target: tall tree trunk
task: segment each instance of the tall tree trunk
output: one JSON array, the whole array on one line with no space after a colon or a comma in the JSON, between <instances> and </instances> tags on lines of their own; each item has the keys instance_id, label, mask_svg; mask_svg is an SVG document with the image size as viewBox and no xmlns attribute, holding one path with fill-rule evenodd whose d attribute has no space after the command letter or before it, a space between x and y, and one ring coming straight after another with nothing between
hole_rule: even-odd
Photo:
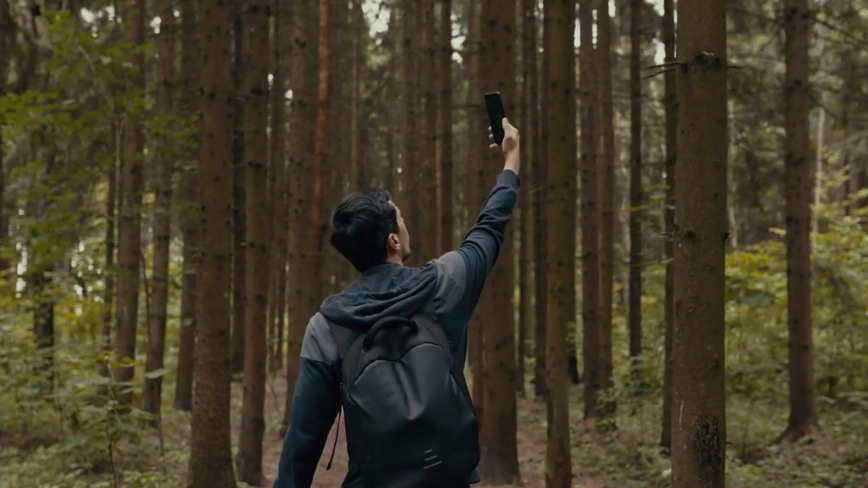
<instances>
[{"instance_id":1,"label":"tall tree trunk","mask_svg":"<svg viewBox=\"0 0 868 488\"><path fill-rule=\"evenodd\" d=\"M789 392L790 414L787 428L780 440L792 440L817 434L820 429L814 391L810 242L812 187L809 121L810 101L809 70L809 42L810 12L807 0L784 0L784 11L786 73L784 90L785 112L785 178L789 354Z\"/></svg>"},{"instance_id":2,"label":"tall tree trunk","mask_svg":"<svg viewBox=\"0 0 868 488\"><path fill-rule=\"evenodd\" d=\"M536 71L531 68L536 62L536 26L533 0L521 0L521 37L522 81L520 97L522 108L521 112L520 129L530 136L523 141L521 158L525 163L525 180L529 183L520 187L520 201L519 242L520 247L519 268L519 280L520 296L517 359L517 392L522 398L526 397L526 363L528 344L528 332L532 330L534 316L533 265L534 254L533 243L535 216L533 212L535 203L533 188L533 152L537 141L533 139L533 131L531 127L535 123L536 105L531 99L531 90L537 90Z\"/></svg>"},{"instance_id":3,"label":"tall tree trunk","mask_svg":"<svg viewBox=\"0 0 868 488\"><path fill-rule=\"evenodd\" d=\"M490 311L484 316L483 336L485 385L483 392L486 417L482 425L482 458L480 468L489 483L495 485L516 484L520 482L517 448L516 366L515 361L514 254L515 241L508 230L498 259L482 292L489 295ZM487 88L501 92L507 114L513 113L518 95L515 79L515 39L516 1L483 0L480 27L480 90ZM490 151L480 162L484 164L483 179L488 188L496 179L503 156L496 151ZM480 140L472 140L469 144L481 144Z\"/></svg>"},{"instance_id":4,"label":"tall tree trunk","mask_svg":"<svg viewBox=\"0 0 868 488\"><path fill-rule=\"evenodd\" d=\"M485 422L483 327L484 327L482 316L488 312L488 295L483 293L471 320L468 340L469 344L469 359L472 375L472 397L479 421L481 431ZM469 74L468 78L469 82L468 93L469 120L485 120L478 101L481 95L480 80L480 28L481 20L479 0L470 0L470 10L467 43ZM484 197L481 172L484 164L483 146L469 143L468 148L468 209L479 209ZM485 140L485 127L481 124L470 124L469 141Z\"/></svg>"},{"instance_id":5,"label":"tall tree trunk","mask_svg":"<svg viewBox=\"0 0 868 488\"><path fill-rule=\"evenodd\" d=\"M671 421L672 403L672 340L673 326L674 242L673 227L675 212L676 161L677 157L677 104L675 70L667 70L664 75L665 90L666 160L665 166L666 180L666 206L664 212L666 240L665 249L666 256L665 297L664 383L663 400L662 425L660 445L667 450L671 449L671 441L672 425ZM664 0L663 35L667 63L675 63L675 43L674 0Z\"/></svg>"},{"instance_id":6,"label":"tall tree trunk","mask_svg":"<svg viewBox=\"0 0 868 488\"><path fill-rule=\"evenodd\" d=\"M450 251L453 246L454 225L453 220L453 178L452 95L452 0L440 0L441 4L439 40L440 49L438 77L440 81L440 93L438 122L439 132L437 156L436 160L440 176L438 180L439 216L438 220L439 244L438 255Z\"/></svg>"},{"instance_id":7,"label":"tall tree trunk","mask_svg":"<svg viewBox=\"0 0 868 488\"><path fill-rule=\"evenodd\" d=\"M273 190L271 194L272 223L269 230L271 246L271 262L269 266L272 276L269 303L271 311L269 318L269 371L278 371L282 364L282 349L286 310L286 290L287 238L286 161L285 156L286 130L285 122L286 98L285 68L288 24L283 25L283 19L287 18L282 9L292 9L292 3L275 0L272 6L273 29L272 48L272 67L271 114L270 161L269 165L272 175L269 179Z\"/></svg>"},{"instance_id":8,"label":"tall tree trunk","mask_svg":"<svg viewBox=\"0 0 868 488\"><path fill-rule=\"evenodd\" d=\"M642 126L641 103L641 15L643 0L630 0L630 36L631 42L630 65L630 112L631 116L630 183L630 261L629 284L629 353L632 361L636 361L642 353L641 296L642 292L642 261L643 253L641 228L642 214L641 209L643 197L642 190L642 155L641 136Z\"/></svg>"},{"instance_id":9,"label":"tall tree trunk","mask_svg":"<svg viewBox=\"0 0 868 488\"><path fill-rule=\"evenodd\" d=\"M241 94L246 85L247 67L245 61L248 55L245 17L244 13L247 8L245 0L235 0L233 23L233 67L233 131L232 135L233 167L232 205L233 211L232 324L232 354L231 365L233 374L241 373L244 367L246 299L244 294L246 282L246 254L244 246L246 237L245 211L246 207L246 166L244 161L245 141L245 102Z\"/></svg>"},{"instance_id":10,"label":"tall tree trunk","mask_svg":"<svg viewBox=\"0 0 868 488\"><path fill-rule=\"evenodd\" d=\"M232 228L232 168L233 156L231 146L233 99L232 67L224 58L232 49L231 26L235 8L234 3L228 0L200 0L201 38L201 117L199 163L201 187L201 252L196 351L194 373L194 396L187 487L236 487L232 463L230 432L231 331L229 294L231 290Z\"/></svg>"},{"instance_id":11,"label":"tall tree trunk","mask_svg":"<svg viewBox=\"0 0 868 488\"><path fill-rule=\"evenodd\" d=\"M350 175L350 190L355 191L368 185L366 181L364 167L362 162L361 141L363 128L362 121L362 74L365 63L365 40L368 36L366 28L367 26L362 8L363 0L352 0L351 13L352 76L351 89L351 128L350 161L351 168Z\"/></svg>"},{"instance_id":12,"label":"tall tree trunk","mask_svg":"<svg viewBox=\"0 0 868 488\"><path fill-rule=\"evenodd\" d=\"M172 175L173 171L172 156L168 147L169 137L161 137L162 150L155 153L155 179L153 267L152 271L153 295L152 306L148 326L148 340L143 397L143 411L153 414L155 422L159 423L161 418L162 369L164 364L165 341L168 300L168 278L170 254L171 226ZM158 66L158 83L156 97L157 112L167 119L173 114L174 68L174 41L175 21L172 0L159 0L157 6L159 16L161 20L157 44L159 57Z\"/></svg>"},{"instance_id":13,"label":"tall tree trunk","mask_svg":"<svg viewBox=\"0 0 868 488\"><path fill-rule=\"evenodd\" d=\"M546 378L547 322L548 313L547 302L547 226L546 222L547 208L547 161L544 157L548 143L548 133L542 129L547 122L546 100L540 96L546 85L542 80L547 76L547 56L539 56L540 39L543 27L539 19L544 12L540 12L538 2L533 1L536 10L535 45L531 70L530 104L534 107L532 123L526 130L530 134L532 148L531 173L534 192L533 204L534 222L533 230L534 266L535 335L534 344L534 391L535 399L543 400L547 393Z\"/></svg>"},{"instance_id":14,"label":"tall tree trunk","mask_svg":"<svg viewBox=\"0 0 868 488\"><path fill-rule=\"evenodd\" d=\"M192 410L192 395L193 373L197 318L196 303L198 292L199 254L199 180L198 167L194 166L188 169L181 182L182 212L180 221L183 235L183 272L181 298L181 320L179 330L179 344L174 405L176 409L188 411ZM181 90L176 91L179 96L178 105L183 114L195 114L197 123L199 119L200 104L197 96L200 70L200 63L198 57L198 37L197 2L193 0L185 0L181 5L182 28L181 33ZM195 160L195 153L191 152L188 156L191 161ZM198 150L198 139L194 150Z\"/></svg>"},{"instance_id":15,"label":"tall tree trunk","mask_svg":"<svg viewBox=\"0 0 868 488\"><path fill-rule=\"evenodd\" d=\"M310 236L319 230L312 227L310 210L313 196L311 185L313 178L313 145L314 125L309 122L315 118L314 106L317 83L317 57L316 44L317 18L310 2L296 2L293 7L291 21L288 25L292 26L292 60L291 81L292 95L290 116L289 167L289 215L289 239L288 312L289 316L286 366L287 388L284 416L280 429L282 438L288 426L291 411L294 387L298 377L299 359L304 332L308 321L316 312L317 295L308 275Z\"/></svg>"},{"instance_id":16,"label":"tall tree trunk","mask_svg":"<svg viewBox=\"0 0 868 488\"><path fill-rule=\"evenodd\" d=\"M118 185L118 163L117 158L112 158L111 165L108 171L108 186L106 198L106 208L105 263L103 277L104 283L103 302L104 306L103 315L103 326L101 338L101 349L106 360L102 361L100 365L100 374L104 377L109 377L108 360L112 342L111 338L113 318L113 308L115 296L115 282L117 270L115 268L116 228L116 217ZM120 150L119 131L116 124L112 129L114 150L117 155Z\"/></svg>"},{"instance_id":17,"label":"tall tree trunk","mask_svg":"<svg viewBox=\"0 0 868 488\"><path fill-rule=\"evenodd\" d=\"M316 114L314 140L313 181L313 200L311 208L311 234L309 248L310 254L308 276L315 289L321 289L320 285L323 281L322 262L322 256L325 225L323 216L324 208L325 174L328 113L329 76L329 0L319 0L318 61L317 96Z\"/></svg>"},{"instance_id":18,"label":"tall tree trunk","mask_svg":"<svg viewBox=\"0 0 868 488\"><path fill-rule=\"evenodd\" d=\"M437 91L439 79L437 75L437 26L434 9L437 0L421 0L421 22L419 29L422 41L420 53L423 61L419 70L421 97L423 120L422 133L419 138L422 142L422 152L419 158L421 165L419 187L420 193L416 199L420 204L419 218L420 224L418 238L413 241L422 263L435 258L438 245L438 210L437 189L438 173L436 152L437 134L437 115L439 111L437 104ZM433 210L431 217L421 218L423 214Z\"/></svg>"},{"instance_id":19,"label":"tall tree trunk","mask_svg":"<svg viewBox=\"0 0 868 488\"><path fill-rule=\"evenodd\" d=\"M117 305L117 332L116 341L118 362L123 362L125 358L135 359L139 285L141 269L141 220L143 184L143 148L142 121L134 115L128 114L124 126L125 139L122 158L120 216L118 232L118 261L119 267ZM128 33L130 42L134 47L144 43L144 21L145 11L144 0L137 0L129 11L130 29ZM127 94L141 92L144 88L144 51L136 50L132 55L132 71L127 82ZM132 382L134 371L133 364L120 367L114 375L115 382L120 383L116 397L122 409L130 406L132 399L131 389L121 383Z\"/></svg>"},{"instance_id":20,"label":"tall tree trunk","mask_svg":"<svg viewBox=\"0 0 868 488\"><path fill-rule=\"evenodd\" d=\"M10 59L8 41L9 35L7 34L12 26L12 21L7 0L0 0L0 36L0 97L6 96L6 83ZM2 131L0 131L0 244L8 237L9 222L9 218L5 195L6 183L6 171L4 161L5 157ZM0 279L4 283L9 283L4 275L9 271L10 263L4 256L0 256Z\"/></svg>"},{"instance_id":21,"label":"tall tree trunk","mask_svg":"<svg viewBox=\"0 0 868 488\"><path fill-rule=\"evenodd\" d=\"M418 205L414 202L418 199L418 190L416 186L416 173L419 167L418 161L420 133L418 123L418 96L415 83L417 63L414 62L419 50L417 39L416 11L419 7L419 0L402 0L403 30L402 60L403 70L403 90L402 97L404 108L403 114L404 118L404 146L401 157L401 193L402 199L412 199L402 210L402 214L408 225L410 235L421 236L418 230L419 218L416 213ZM420 246L414 244L414 254L419 255Z\"/></svg>"},{"instance_id":22,"label":"tall tree trunk","mask_svg":"<svg viewBox=\"0 0 868 488\"><path fill-rule=\"evenodd\" d=\"M57 267L55 263L56 257L51 256L53 249L44 249L47 256L41 255L36 245L29 245L28 250L33 263L26 273L27 287L33 302L32 308L33 330L38 355L41 360L41 370L45 373L52 389L54 381L54 371L55 321L54 300L52 292L53 273ZM58 167L54 152L48 148L45 139L45 129L40 128L32 143L38 147L35 151L42 162L43 171L38 182L43 189L33 203L33 216L37 222L43 222L48 219L56 198L56 191L52 185L53 175ZM33 240L37 240L40 236L36 235Z\"/></svg>"},{"instance_id":23,"label":"tall tree trunk","mask_svg":"<svg viewBox=\"0 0 868 488\"><path fill-rule=\"evenodd\" d=\"M615 145L612 66L613 59L612 46L612 20L609 13L609 0L599 0L597 9L598 39L596 54L599 70L600 115L601 139L602 143L598 165L600 218L599 225L599 257L600 269L599 292L599 311L600 369L599 384L602 390L610 390L613 386L613 354L612 333L613 287L615 263L614 250L614 229ZM614 413L615 402L609 399L600 411L601 416L609 416Z\"/></svg>"},{"instance_id":24,"label":"tall tree trunk","mask_svg":"<svg viewBox=\"0 0 868 488\"><path fill-rule=\"evenodd\" d=\"M678 55L683 65L675 70L679 101L678 170L674 230L675 246L673 357L673 403L679 411L673 419L672 446L672 488L723 488L725 484L726 419L725 414L725 250L727 233L726 200L728 144L727 131L726 4L725 0L678 0Z\"/></svg>"},{"instance_id":25,"label":"tall tree trunk","mask_svg":"<svg viewBox=\"0 0 868 488\"><path fill-rule=\"evenodd\" d=\"M548 392L547 397L547 455L546 484L548 488L570 486L572 482L569 423L569 397L567 377L567 328L575 322L576 308L575 292L576 216L576 174L575 59L574 52L575 2L564 0L544 0L545 19L544 52L548 72L544 92L548 121L547 158L548 162L546 206L547 212L547 302L548 314L546 370Z\"/></svg>"},{"instance_id":26,"label":"tall tree trunk","mask_svg":"<svg viewBox=\"0 0 868 488\"><path fill-rule=\"evenodd\" d=\"M265 424L264 415L264 402L267 352L266 339L266 316L269 272L268 268L269 246L268 240L269 210L267 197L268 175L267 169L268 125L269 23L270 0L247 0L247 29L250 57L246 75L245 110L246 216L246 289L244 389L237 461L237 472L240 480L257 487L262 483L262 447Z\"/></svg>"},{"instance_id":27,"label":"tall tree trunk","mask_svg":"<svg viewBox=\"0 0 868 488\"><path fill-rule=\"evenodd\" d=\"M600 330L598 316L599 286L599 228L597 166L597 155L599 142L598 123L596 104L597 93L594 73L593 16L594 0L579 0L580 48L581 156L581 193L582 279L583 367L585 376L584 399L584 414L587 419L596 416L598 393L600 389Z\"/></svg>"}]
</instances>

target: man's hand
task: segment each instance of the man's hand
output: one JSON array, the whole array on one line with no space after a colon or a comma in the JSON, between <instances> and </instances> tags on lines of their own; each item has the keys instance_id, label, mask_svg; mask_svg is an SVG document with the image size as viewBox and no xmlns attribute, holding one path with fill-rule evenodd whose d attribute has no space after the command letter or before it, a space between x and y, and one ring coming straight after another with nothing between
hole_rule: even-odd
<instances>
[{"instance_id":1,"label":"man's hand","mask_svg":"<svg viewBox=\"0 0 868 488\"><path fill-rule=\"evenodd\" d=\"M507 118L503 118L502 123L504 134L504 138L501 145L492 142L489 148L494 148L501 147L506 160L505 162L504 169L508 169L518 174L520 166L520 138L518 130L510 124ZM489 127L489 140L493 142L494 138L491 127Z\"/></svg>"}]
</instances>

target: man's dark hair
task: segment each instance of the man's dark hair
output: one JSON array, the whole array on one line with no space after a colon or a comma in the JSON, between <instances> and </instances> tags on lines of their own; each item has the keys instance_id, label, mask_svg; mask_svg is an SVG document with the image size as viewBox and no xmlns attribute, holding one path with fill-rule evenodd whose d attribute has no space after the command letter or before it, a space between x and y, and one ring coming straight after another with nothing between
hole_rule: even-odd
<instances>
[{"instance_id":1,"label":"man's dark hair","mask_svg":"<svg viewBox=\"0 0 868 488\"><path fill-rule=\"evenodd\" d=\"M350 261L359 272L363 272L372 267L384 263L387 258L387 240L390 233L398 232L397 214L389 193L384 190L370 190L350 194L336 208L332 217L333 231L330 240L331 245Z\"/></svg>"}]
</instances>

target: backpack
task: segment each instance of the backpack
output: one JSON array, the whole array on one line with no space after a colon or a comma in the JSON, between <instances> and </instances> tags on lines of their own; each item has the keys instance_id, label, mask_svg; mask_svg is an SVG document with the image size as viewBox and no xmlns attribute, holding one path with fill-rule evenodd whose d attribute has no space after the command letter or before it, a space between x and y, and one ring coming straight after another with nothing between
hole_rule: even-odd
<instances>
[{"instance_id":1,"label":"backpack","mask_svg":"<svg viewBox=\"0 0 868 488\"><path fill-rule=\"evenodd\" d=\"M477 419L462 370L451 354L451 346L441 326L426 314L419 314L409 319L397 316L383 317L366 332L359 332L328 321L332 333L336 340L340 357L341 399L345 417L348 453L358 464L360 478L365 487L427 488L466 484L480 460Z\"/></svg>"}]
</instances>

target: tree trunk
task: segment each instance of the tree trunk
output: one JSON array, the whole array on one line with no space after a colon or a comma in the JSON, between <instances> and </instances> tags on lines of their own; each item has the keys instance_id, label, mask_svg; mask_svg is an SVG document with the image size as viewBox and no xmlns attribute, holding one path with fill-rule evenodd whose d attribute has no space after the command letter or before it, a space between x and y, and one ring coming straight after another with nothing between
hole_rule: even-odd
<instances>
[{"instance_id":1,"label":"tree trunk","mask_svg":"<svg viewBox=\"0 0 868 488\"><path fill-rule=\"evenodd\" d=\"M293 7L292 3L275 0L272 7L273 28L272 51L272 71L273 77L271 95L271 135L269 142L271 150L269 156L272 175L269 179L272 188L270 204L273 214L269 234L271 244L270 263L271 281L269 293L269 308L270 306L268 343L269 371L278 371L282 365L282 349L286 310L287 225L286 174L285 146L286 140L285 111L286 111L285 50L288 45L287 29L290 25L283 25L283 19L287 18L281 9Z\"/></svg>"},{"instance_id":2,"label":"tree trunk","mask_svg":"<svg viewBox=\"0 0 868 488\"><path fill-rule=\"evenodd\" d=\"M547 298L548 318L546 363L547 391L547 443L546 484L547 488L572 486L569 422L569 397L567 377L567 328L574 324L576 313L575 293L576 215L576 174L575 59L574 52L575 2L564 0L546 0L544 4L545 18L544 55L547 59L547 77L544 92L548 118L547 158L548 162L546 206L547 214Z\"/></svg>"},{"instance_id":3,"label":"tree trunk","mask_svg":"<svg viewBox=\"0 0 868 488\"><path fill-rule=\"evenodd\" d=\"M6 85L10 58L9 53L8 32L12 25L8 2L4 0L0 0L0 33L4 33L0 37L0 97L6 96ZM5 193L6 185L6 176L4 146L2 131L0 131L0 243L8 237L9 219ZM0 279L4 283L10 283L5 275L10 269L10 263L4 256L0 256Z\"/></svg>"},{"instance_id":4,"label":"tree trunk","mask_svg":"<svg viewBox=\"0 0 868 488\"><path fill-rule=\"evenodd\" d=\"M143 185L143 146L142 121L131 115L127 115L124 132L125 138L123 150L120 213L118 233L118 261L119 267L117 305L117 330L116 341L118 362L123 362L125 358L135 359L139 288L141 268L141 220ZM130 29L128 35L132 46L140 46L144 41L144 21L145 11L144 0L137 0L129 11ZM115 382L120 384L116 396L121 410L129 407L133 401L129 385L122 385L133 380L134 368L133 363L120 367L114 375ZM131 63L133 67L127 82L127 93L144 90L144 51L138 50L132 54Z\"/></svg>"},{"instance_id":5,"label":"tree trunk","mask_svg":"<svg viewBox=\"0 0 868 488\"><path fill-rule=\"evenodd\" d=\"M631 124L630 177L630 261L629 284L629 353L632 361L638 360L642 353L641 295L642 291L642 259L643 255L641 226L642 218L641 208L643 197L642 190L641 117L641 15L643 0L630 0L630 34L631 42L630 65L630 104Z\"/></svg>"},{"instance_id":6,"label":"tree trunk","mask_svg":"<svg viewBox=\"0 0 868 488\"><path fill-rule=\"evenodd\" d=\"M161 137L163 150L155 153L155 191L153 232L154 240L152 277L153 289L152 309L149 315L148 332L148 340L143 397L143 410L153 415L158 426L161 418L162 379L163 373L168 300L168 281L171 234L171 217L170 208L172 197L172 175L173 171L172 156L168 147L169 137ZM168 119L173 113L174 69L174 39L175 23L173 7L171 0L159 0L157 6L159 16L161 20L157 44L159 58L158 65L158 79L156 102L158 114Z\"/></svg>"},{"instance_id":7,"label":"tree trunk","mask_svg":"<svg viewBox=\"0 0 868 488\"><path fill-rule=\"evenodd\" d=\"M534 375L534 394L536 400L543 400L546 395L546 365L547 319L548 315L547 302L547 239L546 234L547 196L547 160L543 157L547 149L548 133L542 129L547 122L547 110L544 99L540 104L540 95L546 84L540 81L547 76L547 56L539 56L540 39L543 25L539 20L541 14L538 3L534 2L536 8L535 45L531 70L530 104L535 108L532 125L525 130L530 136L532 148L531 171L534 193L533 204L534 222L533 228L534 268L535 336L534 354L535 358ZM541 63L543 69L539 69Z\"/></svg>"},{"instance_id":8,"label":"tree trunk","mask_svg":"<svg viewBox=\"0 0 868 488\"><path fill-rule=\"evenodd\" d=\"M610 390L613 386L613 355L612 332L613 289L615 263L614 259L614 227L615 147L612 60L612 21L608 8L608 0L599 0L597 9L598 39L596 54L599 70L600 115L601 139L602 143L598 165L600 218L599 225L599 259L600 269L599 292L599 317L600 365L599 387L603 390ZM610 398L600 409L600 416L610 417L614 414L615 404Z\"/></svg>"},{"instance_id":9,"label":"tree trunk","mask_svg":"<svg viewBox=\"0 0 868 488\"><path fill-rule=\"evenodd\" d=\"M326 225L323 218L325 182L324 170L326 162L326 150L328 113L329 79L329 0L319 0L318 60L317 101L314 140L313 181L313 200L311 208L311 233L309 247L310 254L308 276L315 290L319 290L323 281L322 262L323 242Z\"/></svg>"},{"instance_id":10,"label":"tree trunk","mask_svg":"<svg viewBox=\"0 0 868 488\"><path fill-rule=\"evenodd\" d=\"M677 416L673 420L672 445L672 488L723 488L725 484L726 421L725 410L725 251L727 233L726 200L728 144L727 131L726 4L725 0L678 0L678 53L683 67L676 68L679 130L677 149L679 162L674 225L675 251L673 353L673 405L677 406Z\"/></svg>"},{"instance_id":11,"label":"tree trunk","mask_svg":"<svg viewBox=\"0 0 868 488\"><path fill-rule=\"evenodd\" d=\"M481 315L482 308L485 304L485 296L483 293L469 324L468 350L468 363L470 364L472 380L472 398L481 429L484 422L484 403L483 343ZM483 115L478 105L472 101L479 99L480 93L479 77L480 73L479 39L480 17L480 0L470 0L469 8L468 31L466 52L469 68L467 102L469 120L479 120ZM484 156L481 145L468 144L467 189L468 212L472 214L481 204L480 186L482 162ZM469 124L469 141L484 139L486 134L478 124Z\"/></svg>"},{"instance_id":12,"label":"tree trunk","mask_svg":"<svg viewBox=\"0 0 868 488\"><path fill-rule=\"evenodd\" d=\"M244 12L247 8L244 0L234 0L235 6L233 21L233 53L233 128L232 139L233 163L232 210L233 220L232 313L232 374L238 374L243 371L245 350L245 307L246 253L244 247L246 236L245 212L246 206L246 166L244 162L245 140L245 107L244 98L241 94L245 87L247 72L246 60L248 53L246 48L247 40Z\"/></svg>"},{"instance_id":13,"label":"tree trunk","mask_svg":"<svg viewBox=\"0 0 868 488\"><path fill-rule=\"evenodd\" d=\"M421 51L422 59L421 68L417 71L421 76L420 83L422 111L424 122L420 128L423 132L417 135L423 144L419 159L421 167L419 186L420 194L415 200L420 204L420 210L417 218L420 222L418 238L414 242L422 264L435 258L438 245L438 208L437 189L438 173L436 152L437 136L437 115L439 111L437 104L437 92L439 80L437 73L437 25L435 15L435 4L438 0L420 0L422 22L419 29L422 40ZM432 216L420 217L431 211Z\"/></svg>"},{"instance_id":14,"label":"tree trunk","mask_svg":"<svg viewBox=\"0 0 868 488\"><path fill-rule=\"evenodd\" d=\"M418 65L415 61L419 53L416 12L419 8L420 0L402 0L403 30L402 60L403 74L402 92L404 125L403 141L404 145L401 157L401 193L402 200L407 200L407 204L402 207L402 215L407 223L408 231L411 236L420 236L413 244L413 253L418 256L422 246L417 243L422 238L419 232L419 226L420 220L417 214L418 206L417 172L420 166L418 161L420 133L418 106L419 99L416 81L416 72Z\"/></svg>"},{"instance_id":15,"label":"tree trunk","mask_svg":"<svg viewBox=\"0 0 868 488\"><path fill-rule=\"evenodd\" d=\"M199 213L199 180L198 167L189 168L181 181L182 214L180 219L183 237L183 275L182 282L178 358L174 407L189 412L192 408L192 388L197 316L196 303L198 292L200 218ZM178 103L181 113L196 116L195 121L199 120L200 103L197 95L201 70L198 57L198 35L197 4L195 0L187 0L181 3L182 28L181 33L181 90L175 92L179 95ZM189 160L195 160L195 152L189 154ZM199 150L197 139L195 150Z\"/></svg>"},{"instance_id":16,"label":"tree trunk","mask_svg":"<svg viewBox=\"0 0 868 488\"><path fill-rule=\"evenodd\" d=\"M316 116L313 110L317 83L317 57L316 46L317 18L310 2L294 3L291 21L288 25L292 26L292 62L291 79L292 95L290 116L289 171L289 253L288 302L289 325L287 335L287 360L286 365L287 389L284 416L280 429L282 438L287 428L291 412L293 391L298 376L299 356L307 322L315 314L317 306L317 293L309 280L308 271L310 236L319 230L312 227L310 209L312 204L313 156L312 148L314 127L310 122Z\"/></svg>"},{"instance_id":17,"label":"tree trunk","mask_svg":"<svg viewBox=\"0 0 868 488\"><path fill-rule=\"evenodd\" d=\"M599 286L599 228L597 168L597 154L599 142L597 127L599 120L596 108L596 88L594 72L593 19L593 4L595 0L580 0L579 20L581 37L579 58L580 62L581 142L581 175L582 275L583 366L585 376L584 395L584 416L590 418L596 416L598 393L600 389L600 330L598 316Z\"/></svg>"},{"instance_id":18,"label":"tree trunk","mask_svg":"<svg viewBox=\"0 0 868 488\"><path fill-rule=\"evenodd\" d=\"M118 161L113 158L108 173L108 186L106 198L106 210L105 261L103 277L104 285L103 300L104 304L101 346L105 359L100 365L100 376L109 377L109 352L111 348L113 309L115 294L115 280L117 271L115 267L117 192L118 188ZM114 148L116 155L120 148L117 126L112 131Z\"/></svg>"},{"instance_id":19,"label":"tree trunk","mask_svg":"<svg viewBox=\"0 0 868 488\"><path fill-rule=\"evenodd\" d=\"M809 73L809 40L810 12L807 0L785 0L784 7L786 73L784 90L785 112L785 182L789 345L789 392L790 414L787 428L780 439L786 441L815 435L820 431L814 391L810 242L812 187L809 122L810 100Z\"/></svg>"},{"instance_id":20,"label":"tree trunk","mask_svg":"<svg viewBox=\"0 0 868 488\"><path fill-rule=\"evenodd\" d=\"M362 0L351 0L351 71L351 98L350 102L351 110L350 120L351 124L350 141L350 191L356 191L366 185L362 176L363 168L361 161L360 141L362 128L362 112L361 108L362 98L361 90L362 82L362 66L364 62L364 39L367 35L366 25L362 8Z\"/></svg>"},{"instance_id":21,"label":"tree trunk","mask_svg":"<svg viewBox=\"0 0 868 488\"><path fill-rule=\"evenodd\" d=\"M533 126L536 122L537 105L536 100L532 100L532 92L538 90L536 81L537 71L533 69L536 62L536 25L533 0L521 0L521 17L522 81L520 97L523 106L519 128L526 136L521 145L522 152L521 157L525 164L524 178L527 183L520 188L520 204L519 239L520 243L519 274L520 300L517 358L517 392L522 398L526 397L526 367L528 352L528 333L533 330L534 310L534 291L533 262L534 258L535 198L533 190L533 153L537 142L534 138Z\"/></svg>"},{"instance_id":22,"label":"tree trunk","mask_svg":"<svg viewBox=\"0 0 868 488\"><path fill-rule=\"evenodd\" d=\"M250 56L246 74L245 111L246 215L246 289L244 390L237 462L237 472L240 480L257 487L262 483L262 444L265 425L264 416L264 402L267 352L266 341L266 320L268 280L263 278L269 276L268 211L267 188L268 184L267 159L268 136L269 10L268 0L247 0L247 30Z\"/></svg>"},{"instance_id":23,"label":"tree trunk","mask_svg":"<svg viewBox=\"0 0 868 488\"><path fill-rule=\"evenodd\" d=\"M672 341L673 325L674 241L673 233L676 175L677 141L677 107L675 70L668 70L664 75L665 90L666 158L665 168L666 178L666 206L664 212L666 240L665 248L666 256L665 299L664 382L662 424L660 445L667 450L671 450L672 377ZM663 37L666 55L665 62L670 63L675 62L675 41L674 0L664 0Z\"/></svg>"},{"instance_id":24,"label":"tree trunk","mask_svg":"<svg viewBox=\"0 0 868 488\"><path fill-rule=\"evenodd\" d=\"M201 245L200 282L197 307L198 321L194 376L194 396L187 487L236 487L232 463L230 432L231 331L229 294L231 290L232 228L232 168L233 156L231 148L232 114L234 96L231 67L226 58L232 47L231 28L235 7L231 0L200 0L201 38L201 118L199 163L201 187Z\"/></svg>"},{"instance_id":25,"label":"tree trunk","mask_svg":"<svg viewBox=\"0 0 868 488\"><path fill-rule=\"evenodd\" d=\"M438 124L440 134L436 160L440 175L438 189L439 202L437 206L439 213L438 223L439 243L438 256L451 250L453 246L454 225L453 220L453 185L452 90L452 0L440 0L441 4L439 40L440 48L439 64L440 96Z\"/></svg>"},{"instance_id":26,"label":"tree trunk","mask_svg":"<svg viewBox=\"0 0 868 488\"><path fill-rule=\"evenodd\" d=\"M516 389L514 289L514 240L508 228L497 262L491 270L482 294L489 294L490 312L483 315L483 348L485 384L483 392L486 409L481 438L482 450L481 471L491 485L516 484L520 482L517 448L517 424ZM513 113L518 99L515 78L515 1L501 2L495 0L483 0L481 14L479 56L481 69L479 79L481 92L487 87L502 94L507 115ZM487 188L496 180L503 157L498 151L489 151L480 162L484 165L483 180ZM483 145L485 138L468 142Z\"/></svg>"}]
</instances>

